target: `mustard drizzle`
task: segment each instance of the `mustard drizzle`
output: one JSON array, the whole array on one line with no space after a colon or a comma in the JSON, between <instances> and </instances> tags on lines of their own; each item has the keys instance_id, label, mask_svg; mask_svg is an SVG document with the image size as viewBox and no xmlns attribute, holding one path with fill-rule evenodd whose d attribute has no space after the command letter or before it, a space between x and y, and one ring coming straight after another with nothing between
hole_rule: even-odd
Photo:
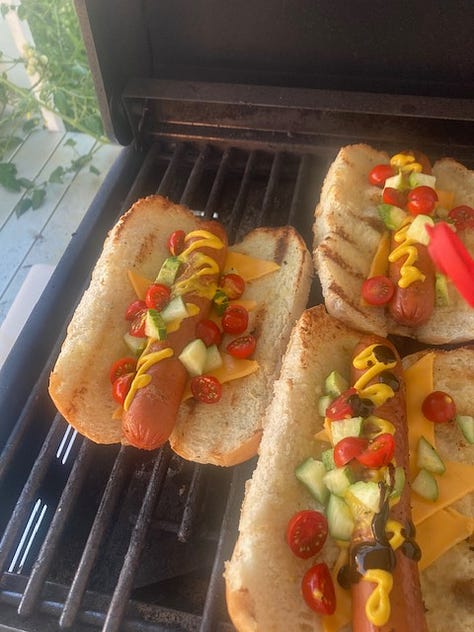
<instances>
[{"instance_id":1,"label":"mustard drizzle","mask_svg":"<svg viewBox=\"0 0 474 632\"><path fill-rule=\"evenodd\" d=\"M399 245L389 254L389 260L392 264L405 255L406 258L400 269L400 278L398 282L399 287L403 288L407 287L417 280L424 281L426 276L414 265L418 258L418 253L415 240L408 238L406 233L412 221L407 221L394 235L394 239Z\"/></svg>"},{"instance_id":2,"label":"mustard drizzle","mask_svg":"<svg viewBox=\"0 0 474 632\"><path fill-rule=\"evenodd\" d=\"M370 399L376 407L382 405L385 401L394 396L394 391L389 385L381 382L366 386L369 382L383 371L392 368L396 366L396 361L388 363L384 363L377 359L373 349L380 344L373 344L362 350L353 360L353 364L356 369L362 370L367 369L355 383L354 386L362 398Z\"/></svg>"},{"instance_id":3,"label":"mustard drizzle","mask_svg":"<svg viewBox=\"0 0 474 632\"><path fill-rule=\"evenodd\" d=\"M361 578L364 580L377 584L366 602L365 610L368 620L376 626L381 626L388 622L391 612L391 608L389 596L393 586L393 578L390 572L381 569L368 569Z\"/></svg>"}]
</instances>

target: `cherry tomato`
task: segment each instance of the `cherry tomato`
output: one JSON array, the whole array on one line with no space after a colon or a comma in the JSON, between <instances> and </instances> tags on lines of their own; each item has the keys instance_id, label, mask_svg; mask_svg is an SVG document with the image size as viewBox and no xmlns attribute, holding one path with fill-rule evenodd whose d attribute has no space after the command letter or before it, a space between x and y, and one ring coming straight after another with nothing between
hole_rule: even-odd
<instances>
[{"instance_id":1,"label":"cherry tomato","mask_svg":"<svg viewBox=\"0 0 474 632\"><path fill-rule=\"evenodd\" d=\"M230 299L237 299L241 297L245 290L245 280L239 275L232 273L230 273L223 276L220 280L219 284L222 289L226 295Z\"/></svg>"},{"instance_id":2,"label":"cherry tomato","mask_svg":"<svg viewBox=\"0 0 474 632\"><path fill-rule=\"evenodd\" d=\"M138 314L132 321L129 328L129 332L131 336L138 337L146 337L145 331L146 315L146 311L145 311Z\"/></svg>"},{"instance_id":3,"label":"cherry tomato","mask_svg":"<svg viewBox=\"0 0 474 632\"><path fill-rule=\"evenodd\" d=\"M382 433L370 441L366 449L355 457L359 463L370 468L378 468L387 465L393 458L395 447L395 441L393 435L390 433Z\"/></svg>"},{"instance_id":4,"label":"cherry tomato","mask_svg":"<svg viewBox=\"0 0 474 632\"><path fill-rule=\"evenodd\" d=\"M234 357L243 359L247 358L254 353L256 346L256 339L253 335L249 334L235 339L228 344L226 348L227 352Z\"/></svg>"},{"instance_id":5,"label":"cherry tomato","mask_svg":"<svg viewBox=\"0 0 474 632\"><path fill-rule=\"evenodd\" d=\"M111 383L114 383L116 379L128 373L134 373L136 369L137 362L135 358L131 357L124 357L115 361L112 365L110 371L110 379Z\"/></svg>"},{"instance_id":6,"label":"cherry tomato","mask_svg":"<svg viewBox=\"0 0 474 632\"><path fill-rule=\"evenodd\" d=\"M248 311L243 306L237 305L229 305L225 310L222 316L222 325L224 332L232 334L240 334L244 332L248 325Z\"/></svg>"},{"instance_id":7,"label":"cherry tomato","mask_svg":"<svg viewBox=\"0 0 474 632\"><path fill-rule=\"evenodd\" d=\"M342 467L365 450L368 446L368 439L361 437L345 437L338 442L334 447L334 462L337 467Z\"/></svg>"},{"instance_id":8,"label":"cherry tomato","mask_svg":"<svg viewBox=\"0 0 474 632\"><path fill-rule=\"evenodd\" d=\"M432 391L424 400L422 404L422 414L429 420L436 423L442 423L450 421L456 416L456 405L453 399L449 394L442 391Z\"/></svg>"},{"instance_id":9,"label":"cherry tomato","mask_svg":"<svg viewBox=\"0 0 474 632\"><path fill-rule=\"evenodd\" d=\"M333 401L327 409L326 408L325 416L331 420L338 420L352 417L354 414L354 407L352 401L350 400L357 396L356 388L352 387L345 391Z\"/></svg>"},{"instance_id":10,"label":"cherry tomato","mask_svg":"<svg viewBox=\"0 0 474 632\"><path fill-rule=\"evenodd\" d=\"M222 394L222 385L216 377L209 375L199 375L201 376L196 376L191 379L191 391L194 398L201 402L210 404L218 402L221 398Z\"/></svg>"},{"instance_id":11,"label":"cherry tomato","mask_svg":"<svg viewBox=\"0 0 474 632\"><path fill-rule=\"evenodd\" d=\"M128 373L119 377L113 382L112 389L112 395L115 401L122 406L128 393L135 374L133 373Z\"/></svg>"},{"instance_id":12,"label":"cherry tomato","mask_svg":"<svg viewBox=\"0 0 474 632\"><path fill-rule=\"evenodd\" d=\"M389 164L379 164L374 167L370 172L368 177L370 184L383 188L385 183L386 179L392 176L396 173L395 169Z\"/></svg>"},{"instance_id":13,"label":"cherry tomato","mask_svg":"<svg viewBox=\"0 0 474 632\"><path fill-rule=\"evenodd\" d=\"M126 320L132 321L141 313L145 312L147 308L146 303L141 300L136 300L129 304L127 308L125 315Z\"/></svg>"},{"instance_id":14,"label":"cherry tomato","mask_svg":"<svg viewBox=\"0 0 474 632\"><path fill-rule=\"evenodd\" d=\"M177 230L170 234L167 242L167 246L169 251L171 255L176 256L180 254L184 249L185 239L186 233L182 230Z\"/></svg>"},{"instance_id":15,"label":"cherry tomato","mask_svg":"<svg viewBox=\"0 0 474 632\"><path fill-rule=\"evenodd\" d=\"M457 230L461 230L470 229L474 228L474 209L466 205L461 205L450 210L448 216L453 222Z\"/></svg>"},{"instance_id":16,"label":"cherry tomato","mask_svg":"<svg viewBox=\"0 0 474 632\"><path fill-rule=\"evenodd\" d=\"M220 344L222 336L221 332L217 324L213 320L205 319L198 322L196 326L196 337L201 339L208 346L215 344L217 345Z\"/></svg>"},{"instance_id":17,"label":"cherry tomato","mask_svg":"<svg viewBox=\"0 0 474 632\"><path fill-rule=\"evenodd\" d=\"M395 290L395 284L391 279L384 275L376 275L365 280L362 285L361 293L364 301L369 304L379 306L387 304L393 297Z\"/></svg>"},{"instance_id":18,"label":"cherry tomato","mask_svg":"<svg viewBox=\"0 0 474 632\"><path fill-rule=\"evenodd\" d=\"M296 556L303 559L307 559L317 554L322 548L326 540L328 532L328 524L326 518L322 513L312 510L302 510L295 514L289 521L286 532L286 540L289 547Z\"/></svg>"},{"instance_id":19,"label":"cherry tomato","mask_svg":"<svg viewBox=\"0 0 474 632\"><path fill-rule=\"evenodd\" d=\"M403 191L390 187L386 187L383 191L383 202L387 204L394 205L401 208L405 207L407 200L407 192Z\"/></svg>"},{"instance_id":20,"label":"cherry tomato","mask_svg":"<svg viewBox=\"0 0 474 632\"><path fill-rule=\"evenodd\" d=\"M334 613L336 608L336 599L333 581L328 566L324 563L319 563L309 568L303 577L302 582L302 593L305 601L310 608L321 615L330 615Z\"/></svg>"},{"instance_id":21,"label":"cherry tomato","mask_svg":"<svg viewBox=\"0 0 474 632\"><path fill-rule=\"evenodd\" d=\"M432 188L425 185L415 187L415 188L409 191L407 199L407 210L413 215L423 214L430 215L433 211L438 200L437 192Z\"/></svg>"},{"instance_id":22,"label":"cherry tomato","mask_svg":"<svg viewBox=\"0 0 474 632\"><path fill-rule=\"evenodd\" d=\"M160 312L168 303L170 299L171 293L170 288L165 285L161 284L156 284L154 283L149 286L146 293L145 302L147 307L151 309L155 309Z\"/></svg>"}]
</instances>

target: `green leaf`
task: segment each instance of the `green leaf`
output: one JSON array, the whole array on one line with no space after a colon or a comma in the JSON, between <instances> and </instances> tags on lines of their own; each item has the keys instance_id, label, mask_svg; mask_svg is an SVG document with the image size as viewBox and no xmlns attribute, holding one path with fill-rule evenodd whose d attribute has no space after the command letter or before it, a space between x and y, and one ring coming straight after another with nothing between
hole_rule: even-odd
<instances>
[{"instance_id":1,"label":"green leaf","mask_svg":"<svg viewBox=\"0 0 474 632\"><path fill-rule=\"evenodd\" d=\"M8 190L17 192L21 190L21 186L17 178L17 168L15 164L11 163L2 162L0 165L0 184Z\"/></svg>"},{"instance_id":2,"label":"green leaf","mask_svg":"<svg viewBox=\"0 0 474 632\"><path fill-rule=\"evenodd\" d=\"M24 177L20 177L17 182L21 185L20 186L26 189L30 189L34 187L34 182L29 179Z\"/></svg>"},{"instance_id":3,"label":"green leaf","mask_svg":"<svg viewBox=\"0 0 474 632\"><path fill-rule=\"evenodd\" d=\"M99 169L97 169L94 165L90 165L89 170L92 173L98 176L101 173Z\"/></svg>"},{"instance_id":4,"label":"green leaf","mask_svg":"<svg viewBox=\"0 0 474 632\"><path fill-rule=\"evenodd\" d=\"M34 129L39 126L39 119L37 118L32 118L25 122L22 127L24 132L27 133L31 132Z\"/></svg>"},{"instance_id":5,"label":"green leaf","mask_svg":"<svg viewBox=\"0 0 474 632\"><path fill-rule=\"evenodd\" d=\"M73 138L70 138L66 141L65 141L64 145L67 146L75 147L77 143Z\"/></svg>"},{"instance_id":6,"label":"green leaf","mask_svg":"<svg viewBox=\"0 0 474 632\"><path fill-rule=\"evenodd\" d=\"M53 170L50 175L48 181L51 183L57 183L59 184L63 182L64 174L65 174L65 170L62 166L58 166L57 168Z\"/></svg>"},{"instance_id":7,"label":"green leaf","mask_svg":"<svg viewBox=\"0 0 474 632\"><path fill-rule=\"evenodd\" d=\"M46 195L46 191L43 187L38 189L34 189L34 190L31 197L31 204L33 209L38 209L43 203L45 199Z\"/></svg>"},{"instance_id":8,"label":"green leaf","mask_svg":"<svg viewBox=\"0 0 474 632\"><path fill-rule=\"evenodd\" d=\"M31 208L32 204L31 198L25 197L19 201L15 207L15 212L18 217L22 215Z\"/></svg>"}]
</instances>

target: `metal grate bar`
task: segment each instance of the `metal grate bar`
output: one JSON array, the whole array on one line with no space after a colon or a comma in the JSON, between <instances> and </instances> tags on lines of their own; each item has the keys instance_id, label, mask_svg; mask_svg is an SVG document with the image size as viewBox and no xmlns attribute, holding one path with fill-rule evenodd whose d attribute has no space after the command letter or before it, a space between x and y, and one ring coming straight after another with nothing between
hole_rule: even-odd
<instances>
[{"instance_id":1,"label":"metal grate bar","mask_svg":"<svg viewBox=\"0 0 474 632\"><path fill-rule=\"evenodd\" d=\"M219 165L207 203L205 209L205 216L208 218L212 218L217 209L219 198L220 197L231 156L231 148L226 148Z\"/></svg>"},{"instance_id":2,"label":"metal grate bar","mask_svg":"<svg viewBox=\"0 0 474 632\"><path fill-rule=\"evenodd\" d=\"M0 546L0 568L3 567L13 544L19 528L24 524L31 509L31 504L39 488L54 455L57 450L59 441L58 436L61 427L64 423L63 419L59 414L55 416L54 421L22 491L10 520L5 530Z\"/></svg>"},{"instance_id":3,"label":"metal grate bar","mask_svg":"<svg viewBox=\"0 0 474 632\"><path fill-rule=\"evenodd\" d=\"M73 624L79 610L89 576L98 553L101 542L115 506L122 490L130 459L130 450L122 446L117 456L98 509L76 573L67 597L59 623L61 628L67 628Z\"/></svg>"},{"instance_id":4,"label":"metal grate bar","mask_svg":"<svg viewBox=\"0 0 474 632\"><path fill-rule=\"evenodd\" d=\"M251 151L248 156L240 185L238 194L232 209L232 216L228 231L230 237L235 237L239 223L242 217L248 193L250 189L252 178L256 163L257 157L256 151Z\"/></svg>"},{"instance_id":5,"label":"metal grate bar","mask_svg":"<svg viewBox=\"0 0 474 632\"><path fill-rule=\"evenodd\" d=\"M301 204L301 199L304 193L305 178L309 171L311 158L307 153L301 157L296 180L295 186L288 219L288 223L293 225L297 224L297 217Z\"/></svg>"},{"instance_id":6,"label":"metal grate bar","mask_svg":"<svg viewBox=\"0 0 474 632\"><path fill-rule=\"evenodd\" d=\"M210 147L206 145L200 152L195 162L192 170L187 180L185 188L180 200L180 203L186 206L191 206L193 196L198 184L204 169L205 163L209 155Z\"/></svg>"},{"instance_id":7,"label":"metal grate bar","mask_svg":"<svg viewBox=\"0 0 474 632\"><path fill-rule=\"evenodd\" d=\"M57 545L85 478L91 461L93 448L91 442L84 440L58 504L52 521L32 571L26 588L18 609L20 615L29 616L33 610L47 576L50 566L53 560Z\"/></svg>"},{"instance_id":8,"label":"metal grate bar","mask_svg":"<svg viewBox=\"0 0 474 632\"><path fill-rule=\"evenodd\" d=\"M282 165L282 152L277 152L274 156L267 186L260 215L258 219L258 225L262 224L264 218L270 211L271 206L273 202L274 195L279 182Z\"/></svg>"},{"instance_id":9,"label":"metal grate bar","mask_svg":"<svg viewBox=\"0 0 474 632\"><path fill-rule=\"evenodd\" d=\"M140 556L156 502L164 484L171 455L170 447L166 444L157 455L137 521L131 536L129 546L107 614L102 632L116 632L121 629L122 621L132 587Z\"/></svg>"},{"instance_id":10,"label":"metal grate bar","mask_svg":"<svg viewBox=\"0 0 474 632\"><path fill-rule=\"evenodd\" d=\"M157 193L164 196L168 194L171 189L174 180L176 176L177 171L181 162L185 147L185 144L178 144L175 148L174 152L163 177L158 188Z\"/></svg>"},{"instance_id":11,"label":"metal grate bar","mask_svg":"<svg viewBox=\"0 0 474 632\"><path fill-rule=\"evenodd\" d=\"M194 468L193 474L187 497L182 519L177 536L181 542L187 542L191 537L193 530L195 516L199 509L197 501L202 488L202 467L198 463Z\"/></svg>"}]
</instances>

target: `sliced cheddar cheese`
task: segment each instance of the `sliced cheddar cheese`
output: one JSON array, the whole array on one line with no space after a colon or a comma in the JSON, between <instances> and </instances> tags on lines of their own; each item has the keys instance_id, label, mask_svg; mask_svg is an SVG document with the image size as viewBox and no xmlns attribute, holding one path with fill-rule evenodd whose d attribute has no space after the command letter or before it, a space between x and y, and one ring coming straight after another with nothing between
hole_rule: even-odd
<instances>
[{"instance_id":1,"label":"sliced cheddar cheese","mask_svg":"<svg viewBox=\"0 0 474 632\"><path fill-rule=\"evenodd\" d=\"M145 300L146 293L148 288L153 282L153 281L138 273L132 270L128 270L127 272L129 280L139 300Z\"/></svg>"},{"instance_id":2,"label":"sliced cheddar cheese","mask_svg":"<svg viewBox=\"0 0 474 632\"><path fill-rule=\"evenodd\" d=\"M342 588L337 580L338 572L344 565L348 563L348 554L349 550L347 546L340 549L338 558L331 572L336 596L336 611L331 615L326 615L322 617L322 621L324 632L336 632L352 620L352 606L351 591Z\"/></svg>"},{"instance_id":3,"label":"sliced cheddar cheese","mask_svg":"<svg viewBox=\"0 0 474 632\"><path fill-rule=\"evenodd\" d=\"M212 371L212 375L218 379L221 384L247 376L257 371L259 367L258 362L253 360L235 358L227 353L222 353L223 364L219 368ZM192 397L190 382L188 382L183 395L183 401Z\"/></svg>"},{"instance_id":4,"label":"sliced cheddar cheese","mask_svg":"<svg viewBox=\"0 0 474 632\"><path fill-rule=\"evenodd\" d=\"M424 570L444 553L457 544L471 535L474 528L474 520L467 516L465 516L451 508L447 508L436 512L417 526L416 539L422 551L422 555L419 565L419 570Z\"/></svg>"},{"instance_id":5,"label":"sliced cheddar cheese","mask_svg":"<svg viewBox=\"0 0 474 632\"><path fill-rule=\"evenodd\" d=\"M240 253L229 250L227 256L224 266L224 274L229 273L235 273L241 276L246 281L251 281L276 271L281 267L276 262L256 258Z\"/></svg>"}]
</instances>

